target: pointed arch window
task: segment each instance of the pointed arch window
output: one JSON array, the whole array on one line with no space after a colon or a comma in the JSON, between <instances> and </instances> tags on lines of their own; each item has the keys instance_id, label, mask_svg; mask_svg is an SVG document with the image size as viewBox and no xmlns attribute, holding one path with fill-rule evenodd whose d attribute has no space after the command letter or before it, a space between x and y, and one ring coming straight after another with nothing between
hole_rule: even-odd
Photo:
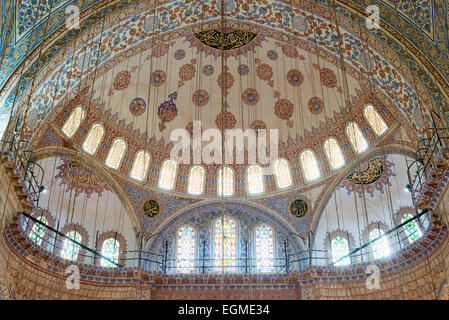
<instances>
[{"instance_id":1,"label":"pointed arch window","mask_svg":"<svg viewBox=\"0 0 449 320\"><path fill-rule=\"evenodd\" d=\"M199 166L193 166L190 172L188 184L188 193L195 195L200 195L203 193L204 187L205 173L203 167Z\"/></svg>"},{"instance_id":2,"label":"pointed arch window","mask_svg":"<svg viewBox=\"0 0 449 320\"><path fill-rule=\"evenodd\" d=\"M263 224L257 227L256 228L255 233L256 259L257 272L274 272L274 253L273 234L273 230L269 225Z\"/></svg>"},{"instance_id":3,"label":"pointed arch window","mask_svg":"<svg viewBox=\"0 0 449 320\"><path fill-rule=\"evenodd\" d=\"M349 265L350 263L350 257L348 256L350 252L349 249L349 244L347 239L343 237L339 236L338 236L331 240L331 248L333 261L335 264L335 266L340 266Z\"/></svg>"},{"instance_id":4,"label":"pointed arch window","mask_svg":"<svg viewBox=\"0 0 449 320\"><path fill-rule=\"evenodd\" d=\"M410 244L417 240L418 239L422 236L422 232L417 223L416 220L414 220L409 222L403 226L405 232L407 236L407 238ZM403 223L413 218L412 214L406 213L401 219L401 223Z\"/></svg>"},{"instance_id":5,"label":"pointed arch window","mask_svg":"<svg viewBox=\"0 0 449 320\"><path fill-rule=\"evenodd\" d=\"M252 165L247 169L248 191L251 194L259 194L264 192L264 186L263 182L262 169L257 165Z\"/></svg>"},{"instance_id":6,"label":"pointed arch window","mask_svg":"<svg viewBox=\"0 0 449 320\"><path fill-rule=\"evenodd\" d=\"M144 152L143 150L138 152L135 158L132 169L131 170L130 177L140 181L144 180L148 172L150 160L150 156L148 152Z\"/></svg>"},{"instance_id":7,"label":"pointed arch window","mask_svg":"<svg viewBox=\"0 0 449 320\"><path fill-rule=\"evenodd\" d=\"M339 145L337 141L333 138L328 138L330 139L327 139L324 145L325 152L331 166L334 170L338 169L344 166L345 164L345 160L343 154Z\"/></svg>"},{"instance_id":8,"label":"pointed arch window","mask_svg":"<svg viewBox=\"0 0 449 320\"><path fill-rule=\"evenodd\" d=\"M195 229L190 226L184 226L178 229L177 255L177 273L191 273L193 272L195 257Z\"/></svg>"},{"instance_id":9,"label":"pointed arch window","mask_svg":"<svg viewBox=\"0 0 449 320\"><path fill-rule=\"evenodd\" d=\"M113 169L117 170L120 166L121 162L126 150L126 144L124 140L122 139L115 139L109 151L108 155L106 159L106 165Z\"/></svg>"},{"instance_id":10,"label":"pointed arch window","mask_svg":"<svg viewBox=\"0 0 449 320\"><path fill-rule=\"evenodd\" d=\"M223 267L225 272L233 272L237 269L235 268L236 260L236 224L234 220L228 217L224 217L222 227L222 218L218 219L215 224L214 241L214 259L215 271L222 271Z\"/></svg>"},{"instance_id":11,"label":"pointed arch window","mask_svg":"<svg viewBox=\"0 0 449 320\"><path fill-rule=\"evenodd\" d=\"M101 260L101 265L107 267L115 267L118 262L119 258L119 255L120 245L119 241L113 238L108 238L110 239L106 239L103 243L101 252L102 256L107 258L111 261L109 261L103 258Z\"/></svg>"},{"instance_id":12,"label":"pointed arch window","mask_svg":"<svg viewBox=\"0 0 449 320\"><path fill-rule=\"evenodd\" d=\"M278 188L281 189L289 187L292 185L292 179L288 161L284 159L277 159L274 164L274 166L276 181Z\"/></svg>"},{"instance_id":13,"label":"pointed arch window","mask_svg":"<svg viewBox=\"0 0 449 320\"><path fill-rule=\"evenodd\" d=\"M372 105L367 105L364 110L364 113L366 118L370 125L378 136L382 135L388 128L387 124L385 122L378 112L377 111Z\"/></svg>"},{"instance_id":14,"label":"pointed arch window","mask_svg":"<svg viewBox=\"0 0 449 320\"><path fill-rule=\"evenodd\" d=\"M45 224L46 225L48 221L47 220L44 216L41 216L36 219L42 223L42 224L38 223L34 223L34 224L29 236L32 241L38 245L41 245L45 232L45 228L43 224Z\"/></svg>"},{"instance_id":15,"label":"pointed arch window","mask_svg":"<svg viewBox=\"0 0 449 320\"><path fill-rule=\"evenodd\" d=\"M66 234L67 239L66 237L64 240L63 245L62 252L61 256L65 259L72 260L74 261L77 260L80 248L81 247L73 242L74 241L81 243L82 239L82 238L81 234L75 231L71 231Z\"/></svg>"},{"instance_id":16,"label":"pointed arch window","mask_svg":"<svg viewBox=\"0 0 449 320\"><path fill-rule=\"evenodd\" d=\"M390 256L391 253L387 238L384 234L384 231L379 228L376 228L371 231L369 235L369 240L372 241L375 239L380 238L376 241L371 243L371 247L374 259L381 259Z\"/></svg>"},{"instance_id":17,"label":"pointed arch window","mask_svg":"<svg viewBox=\"0 0 449 320\"><path fill-rule=\"evenodd\" d=\"M176 162L170 159L168 159L163 163L162 168L159 179L159 188L166 190L171 190L174 188L177 170L177 166Z\"/></svg>"},{"instance_id":18,"label":"pointed arch window","mask_svg":"<svg viewBox=\"0 0 449 320\"><path fill-rule=\"evenodd\" d=\"M218 196L232 196L234 193L234 173L231 167L224 167L219 169L218 173L217 186L217 192Z\"/></svg>"},{"instance_id":19,"label":"pointed arch window","mask_svg":"<svg viewBox=\"0 0 449 320\"><path fill-rule=\"evenodd\" d=\"M71 114L70 116L62 128L63 133L69 138L72 138L75 133L84 119L85 115L84 109L81 107L77 107Z\"/></svg>"},{"instance_id":20,"label":"pointed arch window","mask_svg":"<svg viewBox=\"0 0 449 320\"><path fill-rule=\"evenodd\" d=\"M353 122L352 122L347 125L347 130L346 128L347 135L349 138L353 147L356 151L356 152L361 153L367 150L368 148L368 144L365 138L359 128L357 124Z\"/></svg>"},{"instance_id":21,"label":"pointed arch window","mask_svg":"<svg viewBox=\"0 0 449 320\"><path fill-rule=\"evenodd\" d=\"M88 153L92 155L94 154L97 149L104 134L104 129L102 125L98 124L94 124L91 129L86 139L83 144L83 149Z\"/></svg>"},{"instance_id":22,"label":"pointed arch window","mask_svg":"<svg viewBox=\"0 0 449 320\"><path fill-rule=\"evenodd\" d=\"M320 172L316 158L314 154L311 150L306 150L301 153L301 154L300 158L304 173L305 179L307 181L312 181L317 179L321 176Z\"/></svg>"}]
</instances>

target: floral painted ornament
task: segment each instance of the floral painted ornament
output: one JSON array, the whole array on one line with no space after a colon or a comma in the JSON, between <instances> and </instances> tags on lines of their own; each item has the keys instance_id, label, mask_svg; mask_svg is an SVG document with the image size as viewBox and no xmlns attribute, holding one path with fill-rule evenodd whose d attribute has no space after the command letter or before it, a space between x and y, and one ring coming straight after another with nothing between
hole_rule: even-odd
<instances>
[{"instance_id":1,"label":"floral painted ornament","mask_svg":"<svg viewBox=\"0 0 449 320\"><path fill-rule=\"evenodd\" d=\"M177 99L177 92L173 92L173 93L169 95L169 99L163 102L158 108L158 114L159 118L163 121L159 125L159 129L161 132L166 128L165 123L169 122L175 119L178 113L178 111L176 105L174 101Z\"/></svg>"},{"instance_id":2,"label":"floral painted ornament","mask_svg":"<svg viewBox=\"0 0 449 320\"><path fill-rule=\"evenodd\" d=\"M276 103L274 108L275 114L278 118L285 120L287 120L287 124L291 129L293 126L293 121L289 120L293 116L294 106L292 102L286 99L280 98Z\"/></svg>"}]
</instances>

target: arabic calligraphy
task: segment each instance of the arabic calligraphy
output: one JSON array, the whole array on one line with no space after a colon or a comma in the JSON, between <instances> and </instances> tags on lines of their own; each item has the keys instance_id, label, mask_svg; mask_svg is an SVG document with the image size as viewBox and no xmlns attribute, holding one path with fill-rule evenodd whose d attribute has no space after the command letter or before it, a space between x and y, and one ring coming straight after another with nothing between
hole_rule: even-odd
<instances>
[{"instance_id":1,"label":"arabic calligraphy","mask_svg":"<svg viewBox=\"0 0 449 320\"><path fill-rule=\"evenodd\" d=\"M294 201L293 202L290 207L290 212L291 210L292 215L299 218L305 216L308 210L308 207L307 202L301 199L298 199Z\"/></svg>"},{"instance_id":2,"label":"arabic calligraphy","mask_svg":"<svg viewBox=\"0 0 449 320\"><path fill-rule=\"evenodd\" d=\"M258 34L248 31L234 30L230 32L223 32L213 29L211 30L204 31L193 34L194 36L204 44L215 49L224 50L226 51L240 48L250 43Z\"/></svg>"},{"instance_id":3,"label":"arabic calligraphy","mask_svg":"<svg viewBox=\"0 0 449 320\"><path fill-rule=\"evenodd\" d=\"M143 213L149 217L151 218L154 217L159 214L160 210L160 207L157 201L152 199L148 199L150 200L145 201L143 205Z\"/></svg>"},{"instance_id":4,"label":"arabic calligraphy","mask_svg":"<svg viewBox=\"0 0 449 320\"><path fill-rule=\"evenodd\" d=\"M368 162L368 166L366 170L358 172L359 171L355 171L346 178L347 180L356 184L370 184L376 182L382 176L384 168L382 160L379 157Z\"/></svg>"}]
</instances>

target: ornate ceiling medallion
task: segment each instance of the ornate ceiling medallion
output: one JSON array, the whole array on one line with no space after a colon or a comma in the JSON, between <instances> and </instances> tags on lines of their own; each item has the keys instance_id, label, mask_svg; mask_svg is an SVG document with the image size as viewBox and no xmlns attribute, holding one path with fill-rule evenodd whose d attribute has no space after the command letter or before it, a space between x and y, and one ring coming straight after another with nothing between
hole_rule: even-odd
<instances>
[{"instance_id":1,"label":"ornate ceiling medallion","mask_svg":"<svg viewBox=\"0 0 449 320\"><path fill-rule=\"evenodd\" d=\"M107 185L102 178L92 171L79 163L75 161L69 160L62 158L63 164L57 167L59 171L55 178L61 178L61 182L60 185L65 185L67 193L70 190L75 190L75 195L77 196L82 193L86 193L87 197L90 197L93 192L97 193L101 196L102 192L109 189Z\"/></svg>"},{"instance_id":2,"label":"ornate ceiling medallion","mask_svg":"<svg viewBox=\"0 0 449 320\"><path fill-rule=\"evenodd\" d=\"M348 195L355 191L360 197L365 192L371 195L369 196L374 196L374 191L378 190L382 193L384 192L383 187L387 184L391 184L389 181L389 177L395 175L391 169L394 164L383 158L376 158L361 165L361 171L355 171L348 176L339 187L346 188Z\"/></svg>"},{"instance_id":3,"label":"ornate ceiling medallion","mask_svg":"<svg viewBox=\"0 0 449 320\"><path fill-rule=\"evenodd\" d=\"M148 199L143 203L142 210L145 216L151 218L155 217L156 216L160 213L161 209L159 204L156 200L152 199Z\"/></svg>"},{"instance_id":4,"label":"ornate ceiling medallion","mask_svg":"<svg viewBox=\"0 0 449 320\"><path fill-rule=\"evenodd\" d=\"M252 51L256 46L260 46L265 37L254 32L236 29L228 27L221 31L219 27L204 31L194 32L187 36L187 40L191 42L192 46L198 47L199 51L204 51L207 55L211 54L215 56L221 56L223 49L226 56L236 56L241 54L246 55L248 51Z\"/></svg>"},{"instance_id":5,"label":"ornate ceiling medallion","mask_svg":"<svg viewBox=\"0 0 449 320\"><path fill-rule=\"evenodd\" d=\"M302 199L297 199L293 201L290 206L290 211L292 215L298 218L300 218L306 215L308 211L308 205L306 201Z\"/></svg>"}]
</instances>

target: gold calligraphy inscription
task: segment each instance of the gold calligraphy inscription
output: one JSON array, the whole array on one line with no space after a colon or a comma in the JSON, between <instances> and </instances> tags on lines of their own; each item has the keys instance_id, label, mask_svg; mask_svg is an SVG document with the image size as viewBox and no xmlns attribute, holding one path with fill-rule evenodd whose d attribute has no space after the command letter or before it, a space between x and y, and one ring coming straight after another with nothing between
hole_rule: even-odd
<instances>
[{"instance_id":1,"label":"gold calligraphy inscription","mask_svg":"<svg viewBox=\"0 0 449 320\"><path fill-rule=\"evenodd\" d=\"M379 157L368 162L368 166L366 170L358 172L359 171L355 171L346 178L347 180L356 184L370 184L375 182L380 179L383 173L383 162Z\"/></svg>"},{"instance_id":2,"label":"gold calligraphy inscription","mask_svg":"<svg viewBox=\"0 0 449 320\"><path fill-rule=\"evenodd\" d=\"M99 186L103 185L104 181L96 174L92 172L84 167L79 163L74 161L70 161L67 168L69 177L71 178L72 182L78 185L86 187Z\"/></svg>"},{"instance_id":3,"label":"gold calligraphy inscription","mask_svg":"<svg viewBox=\"0 0 449 320\"><path fill-rule=\"evenodd\" d=\"M308 207L307 202L301 199L298 199L294 201L293 202L290 207L290 212L291 210L292 215L299 218L305 216L308 210Z\"/></svg>"},{"instance_id":4,"label":"gold calligraphy inscription","mask_svg":"<svg viewBox=\"0 0 449 320\"><path fill-rule=\"evenodd\" d=\"M200 32L194 34L194 36L204 44L215 49L224 50L231 50L240 48L250 43L258 34L252 32L246 31L236 30L229 32L222 32L214 29Z\"/></svg>"},{"instance_id":5,"label":"gold calligraphy inscription","mask_svg":"<svg viewBox=\"0 0 449 320\"><path fill-rule=\"evenodd\" d=\"M145 201L143 205L143 213L149 217L151 217L151 218L157 215L160 211L160 207L157 201L152 199L148 199L150 200Z\"/></svg>"}]
</instances>

